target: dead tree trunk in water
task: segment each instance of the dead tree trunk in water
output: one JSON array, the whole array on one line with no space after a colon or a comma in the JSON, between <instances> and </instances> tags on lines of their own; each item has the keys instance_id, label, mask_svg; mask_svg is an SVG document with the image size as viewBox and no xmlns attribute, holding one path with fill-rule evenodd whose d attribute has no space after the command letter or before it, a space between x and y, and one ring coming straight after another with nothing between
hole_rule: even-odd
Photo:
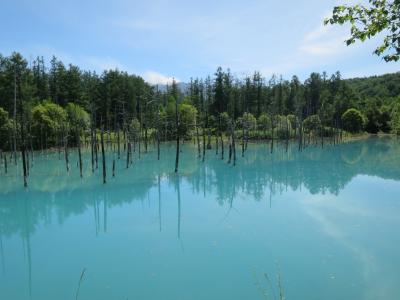
<instances>
[{"instance_id":1,"label":"dead tree trunk in water","mask_svg":"<svg viewBox=\"0 0 400 300\"><path fill-rule=\"evenodd\" d=\"M232 136L230 133L229 138L229 145L228 164L232 163L231 162L232 156Z\"/></svg>"},{"instance_id":2,"label":"dead tree trunk in water","mask_svg":"<svg viewBox=\"0 0 400 300\"><path fill-rule=\"evenodd\" d=\"M131 144L129 140L127 142L127 146L126 148L127 152L126 167L128 170L130 162L131 145Z\"/></svg>"},{"instance_id":3,"label":"dead tree trunk in water","mask_svg":"<svg viewBox=\"0 0 400 300\"><path fill-rule=\"evenodd\" d=\"M289 121L287 117L287 115L285 119L286 125L286 143L285 147L286 153L288 152L289 140L290 136L290 132Z\"/></svg>"},{"instance_id":4,"label":"dead tree trunk in water","mask_svg":"<svg viewBox=\"0 0 400 300\"><path fill-rule=\"evenodd\" d=\"M4 154L4 162L5 174L7 174L8 170L7 165L7 161L6 154Z\"/></svg>"},{"instance_id":5,"label":"dead tree trunk in water","mask_svg":"<svg viewBox=\"0 0 400 300\"><path fill-rule=\"evenodd\" d=\"M68 173L69 171L69 163L68 146L68 135L65 128L64 129L64 139L63 137L64 143L64 149L65 157L66 169Z\"/></svg>"},{"instance_id":6,"label":"dead tree trunk in water","mask_svg":"<svg viewBox=\"0 0 400 300\"><path fill-rule=\"evenodd\" d=\"M299 126L298 133L299 137L299 141L298 150L301 151L302 151L302 147L303 137L302 138L303 132L303 126L302 121L300 121Z\"/></svg>"},{"instance_id":7,"label":"dead tree trunk in water","mask_svg":"<svg viewBox=\"0 0 400 300\"><path fill-rule=\"evenodd\" d=\"M94 133L93 126L91 126L90 138L91 150L91 163L92 173L94 173Z\"/></svg>"},{"instance_id":8,"label":"dead tree trunk in water","mask_svg":"<svg viewBox=\"0 0 400 300\"><path fill-rule=\"evenodd\" d=\"M117 125L117 147L118 157L118 161L120 158L120 134L119 125Z\"/></svg>"},{"instance_id":9,"label":"dead tree trunk in water","mask_svg":"<svg viewBox=\"0 0 400 300\"><path fill-rule=\"evenodd\" d=\"M242 157L244 157L245 145L245 127L244 120L242 120Z\"/></svg>"},{"instance_id":10,"label":"dead tree trunk in water","mask_svg":"<svg viewBox=\"0 0 400 300\"><path fill-rule=\"evenodd\" d=\"M112 177L115 177L115 153L114 155L112 169Z\"/></svg>"},{"instance_id":11,"label":"dead tree trunk in water","mask_svg":"<svg viewBox=\"0 0 400 300\"><path fill-rule=\"evenodd\" d=\"M203 151L202 160L204 163L205 159L206 145L206 139L205 128L203 128Z\"/></svg>"},{"instance_id":12,"label":"dead tree trunk in water","mask_svg":"<svg viewBox=\"0 0 400 300\"><path fill-rule=\"evenodd\" d=\"M233 158L233 164L235 167L236 163L236 153L235 136L235 122L233 121L231 126L232 134L232 142Z\"/></svg>"},{"instance_id":13,"label":"dead tree trunk in water","mask_svg":"<svg viewBox=\"0 0 400 300\"><path fill-rule=\"evenodd\" d=\"M179 124L178 105L178 99L175 99L175 116L176 134L176 152L175 169L175 173L179 172L178 171L179 161L179 156L180 148L179 150L180 145L179 132Z\"/></svg>"},{"instance_id":14,"label":"dead tree trunk in water","mask_svg":"<svg viewBox=\"0 0 400 300\"><path fill-rule=\"evenodd\" d=\"M19 99L20 113L20 121L21 141L21 151L22 157L23 171L24 187L27 187L27 172L26 155L26 151L25 130L25 126L24 121L25 121L24 117L23 104L21 94L22 96L21 89L20 79L19 76L17 82ZM16 161L16 156L15 159Z\"/></svg>"},{"instance_id":15,"label":"dead tree trunk in water","mask_svg":"<svg viewBox=\"0 0 400 300\"><path fill-rule=\"evenodd\" d=\"M104 141L104 136L103 138L104 132L104 128L102 124L101 133L101 144L102 158L103 176L103 184L107 183L106 182L106 162L105 158Z\"/></svg>"},{"instance_id":16,"label":"dead tree trunk in water","mask_svg":"<svg viewBox=\"0 0 400 300\"><path fill-rule=\"evenodd\" d=\"M82 163L81 148L80 133L78 127L76 127L76 135L78 151L79 163L80 175L81 179L83 177L82 168Z\"/></svg>"},{"instance_id":17,"label":"dead tree trunk in water","mask_svg":"<svg viewBox=\"0 0 400 300\"><path fill-rule=\"evenodd\" d=\"M220 134L221 150L221 160L225 159L224 158L224 148L223 135L221 130Z\"/></svg>"},{"instance_id":18,"label":"dead tree trunk in water","mask_svg":"<svg viewBox=\"0 0 400 300\"><path fill-rule=\"evenodd\" d=\"M275 117L273 115L271 118L271 146L270 153L273 153L274 143L274 123L272 119Z\"/></svg>"},{"instance_id":19,"label":"dead tree trunk in water","mask_svg":"<svg viewBox=\"0 0 400 300\"><path fill-rule=\"evenodd\" d=\"M17 78L16 71L14 68L14 105L13 116L14 120L13 133L13 152L14 162L16 166L17 164L17 155L16 157L17 149L17 95Z\"/></svg>"},{"instance_id":20,"label":"dead tree trunk in water","mask_svg":"<svg viewBox=\"0 0 400 300\"><path fill-rule=\"evenodd\" d=\"M197 124L197 119L196 121L196 125L195 123L196 131L197 146L198 150L198 156L200 159L201 155L200 140L198 127Z\"/></svg>"},{"instance_id":21,"label":"dead tree trunk in water","mask_svg":"<svg viewBox=\"0 0 400 300\"><path fill-rule=\"evenodd\" d=\"M157 130L157 159L160 160L160 131L158 127Z\"/></svg>"}]
</instances>

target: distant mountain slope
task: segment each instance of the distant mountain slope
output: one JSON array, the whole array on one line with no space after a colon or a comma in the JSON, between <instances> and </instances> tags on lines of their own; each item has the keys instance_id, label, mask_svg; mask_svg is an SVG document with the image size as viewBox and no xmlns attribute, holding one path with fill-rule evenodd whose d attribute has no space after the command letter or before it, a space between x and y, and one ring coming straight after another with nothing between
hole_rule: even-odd
<instances>
[{"instance_id":1,"label":"distant mountain slope","mask_svg":"<svg viewBox=\"0 0 400 300\"><path fill-rule=\"evenodd\" d=\"M369 77L348 79L346 81L354 90L358 94L363 98L367 98L371 97L382 98L395 97L400 96L400 72L395 73Z\"/></svg>"}]
</instances>

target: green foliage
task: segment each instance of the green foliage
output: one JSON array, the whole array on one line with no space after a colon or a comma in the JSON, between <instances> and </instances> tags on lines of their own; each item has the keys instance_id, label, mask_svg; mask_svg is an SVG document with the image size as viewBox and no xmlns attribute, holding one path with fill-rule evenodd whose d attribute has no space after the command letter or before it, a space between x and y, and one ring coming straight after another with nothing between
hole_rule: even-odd
<instances>
[{"instance_id":1,"label":"green foliage","mask_svg":"<svg viewBox=\"0 0 400 300\"><path fill-rule=\"evenodd\" d=\"M262 113L258 119L258 125L259 129L264 130L264 131L270 128L271 126L271 118L265 113Z\"/></svg>"},{"instance_id":2,"label":"green foliage","mask_svg":"<svg viewBox=\"0 0 400 300\"><path fill-rule=\"evenodd\" d=\"M189 134L190 129L194 126L196 119L197 111L196 109L193 105L182 103L179 106L179 134L182 136L188 136Z\"/></svg>"},{"instance_id":3,"label":"green foliage","mask_svg":"<svg viewBox=\"0 0 400 300\"><path fill-rule=\"evenodd\" d=\"M399 98L399 102L394 105L391 114L391 124L392 132L397 135L400 135L400 100Z\"/></svg>"},{"instance_id":4,"label":"green foliage","mask_svg":"<svg viewBox=\"0 0 400 300\"><path fill-rule=\"evenodd\" d=\"M257 128L257 120L254 116L254 115L248 112L245 112L242 117L242 122L245 129L249 130L253 130Z\"/></svg>"},{"instance_id":5,"label":"green foliage","mask_svg":"<svg viewBox=\"0 0 400 300\"><path fill-rule=\"evenodd\" d=\"M312 115L308 117L303 121L303 126L306 132L315 131L320 129L321 127L321 121L319 116L317 115Z\"/></svg>"},{"instance_id":6,"label":"green foliage","mask_svg":"<svg viewBox=\"0 0 400 300\"><path fill-rule=\"evenodd\" d=\"M80 106L76 104L72 103L68 103L68 104L65 109L67 113L69 125L72 127L77 127L84 130L89 127L90 118L88 113Z\"/></svg>"},{"instance_id":7,"label":"green foliage","mask_svg":"<svg viewBox=\"0 0 400 300\"><path fill-rule=\"evenodd\" d=\"M9 120L8 112L4 110L4 109L0 107L0 145L4 145L5 146L1 146L0 149L4 150L6 145L8 144L9 136L10 132L14 129L12 127L13 125L10 119Z\"/></svg>"},{"instance_id":8,"label":"green foliage","mask_svg":"<svg viewBox=\"0 0 400 300\"><path fill-rule=\"evenodd\" d=\"M342 25L346 23L351 23L351 37L346 40L347 45L353 44L358 40L362 42L373 37L382 32L384 32L385 36L382 44L375 49L374 53L377 55L384 55L383 57L385 61L398 61L400 58L400 1L396 0L369 0L370 6L368 7L361 5L348 6L344 5L334 7L332 16L325 20L325 24L338 24Z\"/></svg>"},{"instance_id":9,"label":"green foliage","mask_svg":"<svg viewBox=\"0 0 400 300\"><path fill-rule=\"evenodd\" d=\"M133 118L129 125L128 130L128 131L131 136L131 138L135 137L136 139L139 135L140 131L140 123L138 119L137 118Z\"/></svg>"},{"instance_id":10,"label":"green foliage","mask_svg":"<svg viewBox=\"0 0 400 300\"><path fill-rule=\"evenodd\" d=\"M220 114L220 121L219 128L221 131L225 131L228 130L230 122L230 118L227 112L224 112Z\"/></svg>"},{"instance_id":11,"label":"green foliage","mask_svg":"<svg viewBox=\"0 0 400 300\"><path fill-rule=\"evenodd\" d=\"M341 120L342 118L343 129L344 129L352 133L354 133L361 132L363 129L367 120L366 119L359 110L352 108L350 109L349 109L342 115Z\"/></svg>"},{"instance_id":12,"label":"green foliage","mask_svg":"<svg viewBox=\"0 0 400 300\"><path fill-rule=\"evenodd\" d=\"M16 120L24 120L27 136L32 138L36 147L41 139L49 146L54 144L63 125L67 131L87 128L90 114L93 118L95 128L103 127L106 131L132 127L131 121L135 123L135 128L131 128L130 132L139 135L140 127L150 130L159 128L163 138L170 139L175 138L177 130L176 119L176 106L178 102L179 134L189 135L195 123L208 129L214 134L228 131L231 122L254 133L254 129L262 130L265 135L273 128L275 135L286 137L288 125L292 132L300 120L305 120L306 130L317 130L322 126L329 128L350 108L354 107L367 117L366 131L371 132L385 132L396 131L398 114L393 108L400 94L400 73L372 77L343 80L339 72L329 76L325 73L313 73L302 83L295 75L290 81L274 76L268 81L257 72L242 79L233 77L229 69L225 70L219 67L213 78L193 79L187 89L180 90L176 82L166 87L152 87L141 78L118 70L104 71L101 75L81 70L75 65L65 65L54 57L51 61L50 67L45 66L43 58L34 59L32 67L18 52L8 57L0 56L0 105L8 114L13 125L14 93L14 83L18 87Z\"/></svg>"},{"instance_id":13,"label":"green foliage","mask_svg":"<svg viewBox=\"0 0 400 300\"><path fill-rule=\"evenodd\" d=\"M56 145L57 136L66 129L67 125L67 114L65 110L60 106L56 104L52 103L48 101L45 101L32 108L33 129L35 136L41 139L46 137L46 143L49 145Z\"/></svg>"},{"instance_id":14,"label":"green foliage","mask_svg":"<svg viewBox=\"0 0 400 300\"><path fill-rule=\"evenodd\" d=\"M286 116L288 117L287 118L289 122L290 126L292 129L297 127L297 117L295 115L291 114Z\"/></svg>"}]
</instances>

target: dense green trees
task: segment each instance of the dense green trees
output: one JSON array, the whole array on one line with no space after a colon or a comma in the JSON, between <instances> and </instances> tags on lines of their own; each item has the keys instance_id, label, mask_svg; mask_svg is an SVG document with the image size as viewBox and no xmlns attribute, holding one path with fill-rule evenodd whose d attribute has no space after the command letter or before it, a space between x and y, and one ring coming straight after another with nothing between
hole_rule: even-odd
<instances>
[{"instance_id":1,"label":"dense green trees","mask_svg":"<svg viewBox=\"0 0 400 300\"><path fill-rule=\"evenodd\" d=\"M9 137L13 127L7 111L0 107L0 149L5 149L8 143L10 142Z\"/></svg>"},{"instance_id":2,"label":"dense green trees","mask_svg":"<svg viewBox=\"0 0 400 300\"><path fill-rule=\"evenodd\" d=\"M361 132L367 122L366 119L359 110L352 108L347 110L343 114L341 118L343 123L343 128L348 131L354 133Z\"/></svg>"},{"instance_id":3,"label":"dense green trees","mask_svg":"<svg viewBox=\"0 0 400 300\"><path fill-rule=\"evenodd\" d=\"M136 139L143 139L147 145L147 138L154 134L160 139L175 139L177 133L186 138L197 128L198 134L206 135L208 147L210 143L210 134L232 135L231 128L241 130L248 137L248 131L259 130L266 137L270 137L273 130L278 137L286 137L285 131L300 128L302 123L307 131L315 131L329 127L344 127L342 115L350 108L358 109L367 121L364 128L369 132L399 132L400 73L372 77L343 80L339 72L332 75L313 73L303 83L295 76L289 81L275 75L268 81L258 72L243 79L234 78L230 71L218 68L213 77L192 79L186 90L179 90L176 84L165 87L150 86L142 78L117 70L108 70L99 75L95 73L81 70L75 65L66 66L53 56L48 69L41 56L30 64L17 52L8 57L0 56L0 103L2 119L1 148L12 150L14 141L23 142L19 136L22 128L27 132L26 138L33 141L32 146L36 148L60 145L64 136L76 136L77 127L80 135L89 135L89 131L102 126L106 132L115 131Z\"/></svg>"}]
</instances>

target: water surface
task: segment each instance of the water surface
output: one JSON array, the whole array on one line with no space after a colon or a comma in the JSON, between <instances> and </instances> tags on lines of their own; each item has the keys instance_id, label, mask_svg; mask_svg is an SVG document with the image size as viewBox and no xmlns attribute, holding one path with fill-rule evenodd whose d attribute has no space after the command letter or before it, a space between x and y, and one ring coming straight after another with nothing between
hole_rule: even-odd
<instances>
[{"instance_id":1,"label":"water surface","mask_svg":"<svg viewBox=\"0 0 400 300\"><path fill-rule=\"evenodd\" d=\"M215 155L215 150L207 151L205 163L198 158L196 146L189 144L183 145L179 175L173 174L175 149L173 144L162 146L160 162L153 145L139 160L136 152L132 165L127 170L124 153L117 163L116 178L110 178L112 153L108 154L108 184L102 185L100 166L92 175L89 153L85 153L83 180L79 176L76 153L71 153L71 171L66 173L63 158L57 152L35 153L28 189L23 189L20 169L9 165L9 172L6 176L2 166L0 177L0 299L32 299L36 300L75 299L83 269L78 299L138 299L143 300L234 299L279 299L280 291L289 299L400 299L400 293L400 159L400 142L393 138L372 138L335 146L309 147L302 152L297 152L297 145L291 145L286 153L285 146L278 146L271 155L268 144L250 144L244 159L239 153L236 167Z\"/></svg>"}]
</instances>

